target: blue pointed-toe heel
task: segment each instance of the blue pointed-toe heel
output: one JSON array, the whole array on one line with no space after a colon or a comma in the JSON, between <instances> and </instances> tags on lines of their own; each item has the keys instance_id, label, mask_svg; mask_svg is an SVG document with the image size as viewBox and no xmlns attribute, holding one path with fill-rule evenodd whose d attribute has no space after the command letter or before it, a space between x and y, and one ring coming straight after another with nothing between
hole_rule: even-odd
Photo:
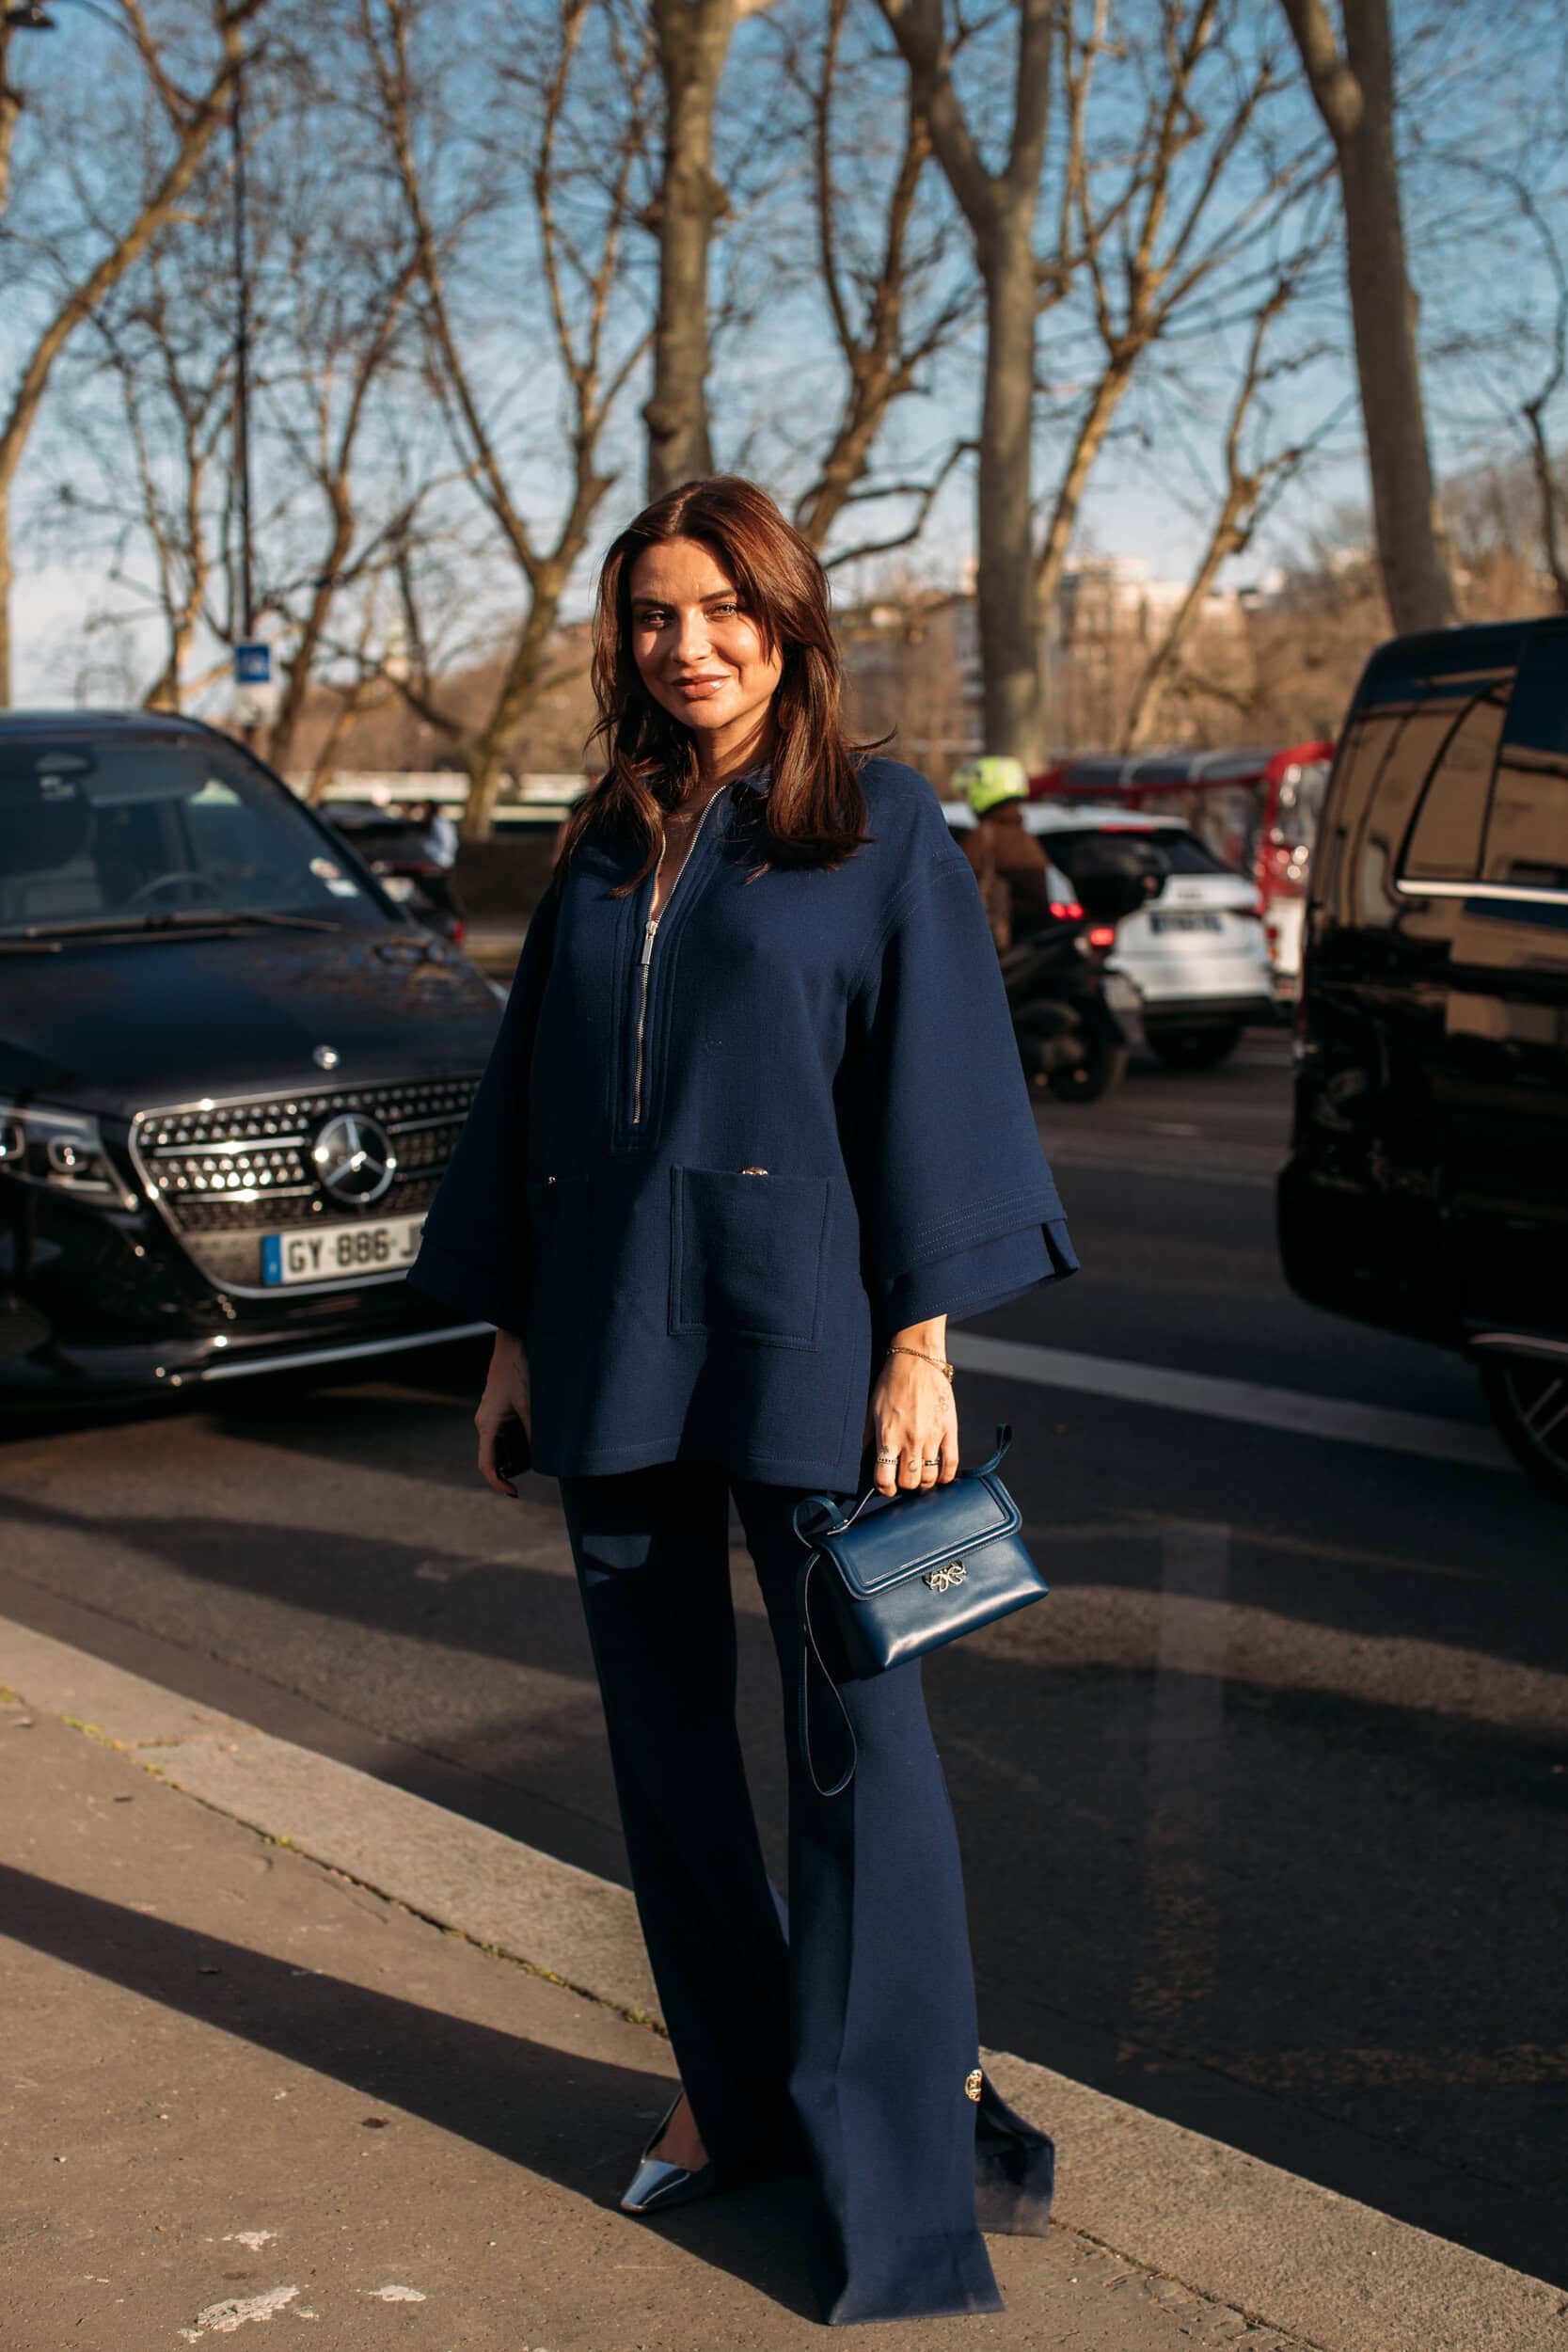
<instances>
[{"instance_id":1,"label":"blue pointed-toe heel","mask_svg":"<svg viewBox=\"0 0 1568 2352\"><path fill-rule=\"evenodd\" d=\"M682 2167L653 2156L650 2152L658 2144L686 2094L679 2090L645 2144L635 2175L620 2201L622 2211L637 2215L668 2210L702 2198L722 2185L721 2169L711 2160L695 2169Z\"/></svg>"}]
</instances>

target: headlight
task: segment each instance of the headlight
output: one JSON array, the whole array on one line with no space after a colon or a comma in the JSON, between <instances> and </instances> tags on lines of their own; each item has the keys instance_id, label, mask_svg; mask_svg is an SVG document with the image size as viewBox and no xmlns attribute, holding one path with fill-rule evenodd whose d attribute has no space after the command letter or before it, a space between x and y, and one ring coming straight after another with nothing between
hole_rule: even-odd
<instances>
[{"instance_id":1,"label":"headlight","mask_svg":"<svg viewBox=\"0 0 1568 2352\"><path fill-rule=\"evenodd\" d=\"M0 1099L0 1174L73 1194L111 1197L119 1195L122 1189L108 1160L98 1121L87 1114L30 1104L24 1107Z\"/></svg>"}]
</instances>

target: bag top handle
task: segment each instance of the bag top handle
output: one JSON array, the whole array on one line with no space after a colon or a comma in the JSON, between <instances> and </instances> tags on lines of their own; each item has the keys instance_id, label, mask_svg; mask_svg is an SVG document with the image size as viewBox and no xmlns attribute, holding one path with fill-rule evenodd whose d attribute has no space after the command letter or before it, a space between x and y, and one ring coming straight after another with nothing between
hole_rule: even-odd
<instances>
[{"instance_id":1,"label":"bag top handle","mask_svg":"<svg viewBox=\"0 0 1568 2352\"><path fill-rule=\"evenodd\" d=\"M820 1536L842 1534L857 1518L879 1490L874 1484L868 1486L846 1516L838 1518L840 1506L832 1494L812 1493L800 1498L793 1508L792 1524L800 1542L814 1549ZM993 1454L974 1470L961 1474L981 1479L998 1468L1012 1440L1012 1424L1002 1422L995 1425L996 1443ZM817 1524L812 1532L802 1521L809 1516L815 1517L818 1508L836 1523L830 1525ZM915 1501L927 1489L905 1489L903 1494Z\"/></svg>"}]
</instances>

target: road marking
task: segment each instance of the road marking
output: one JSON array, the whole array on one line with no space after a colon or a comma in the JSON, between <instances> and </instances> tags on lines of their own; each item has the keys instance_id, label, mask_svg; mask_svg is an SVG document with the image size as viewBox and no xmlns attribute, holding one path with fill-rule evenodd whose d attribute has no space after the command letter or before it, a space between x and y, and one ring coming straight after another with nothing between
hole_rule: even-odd
<instances>
[{"instance_id":1,"label":"road marking","mask_svg":"<svg viewBox=\"0 0 1568 2352\"><path fill-rule=\"evenodd\" d=\"M1131 1989L1134 2011L1147 2032L1167 2036L1220 1995L1223 1924L1215 1859L1226 1851L1232 1790L1224 1752L1226 1675L1234 1621L1229 1609L1232 1532L1227 1524L1166 1521L1159 1531L1160 1573L1155 1670L1151 1693L1128 1687L1117 1712L1135 1741L1143 1734L1146 1795L1140 1810L1142 1833L1136 1960Z\"/></svg>"},{"instance_id":2,"label":"road marking","mask_svg":"<svg viewBox=\"0 0 1568 2352\"><path fill-rule=\"evenodd\" d=\"M958 1366L1028 1383L1287 1432L1511 1473L1518 1469L1499 1439L1485 1426L1243 1381L960 1332L950 1335L950 1356Z\"/></svg>"}]
</instances>

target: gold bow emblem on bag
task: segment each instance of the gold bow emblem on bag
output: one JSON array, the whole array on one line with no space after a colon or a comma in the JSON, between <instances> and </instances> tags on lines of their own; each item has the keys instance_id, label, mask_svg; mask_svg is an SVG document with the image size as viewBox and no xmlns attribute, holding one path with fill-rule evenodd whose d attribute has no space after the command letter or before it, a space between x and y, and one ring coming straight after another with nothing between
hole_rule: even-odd
<instances>
[{"instance_id":1,"label":"gold bow emblem on bag","mask_svg":"<svg viewBox=\"0 0 1568 2352\"><path fill-rule=\"evenodd\" d=\"M922 1581L934 1592L944 1593L950 1586L964 1582L966 1576L965 1562L959 1557L945 1565L925 1573Z\"/></svg>"}]
</instances>

